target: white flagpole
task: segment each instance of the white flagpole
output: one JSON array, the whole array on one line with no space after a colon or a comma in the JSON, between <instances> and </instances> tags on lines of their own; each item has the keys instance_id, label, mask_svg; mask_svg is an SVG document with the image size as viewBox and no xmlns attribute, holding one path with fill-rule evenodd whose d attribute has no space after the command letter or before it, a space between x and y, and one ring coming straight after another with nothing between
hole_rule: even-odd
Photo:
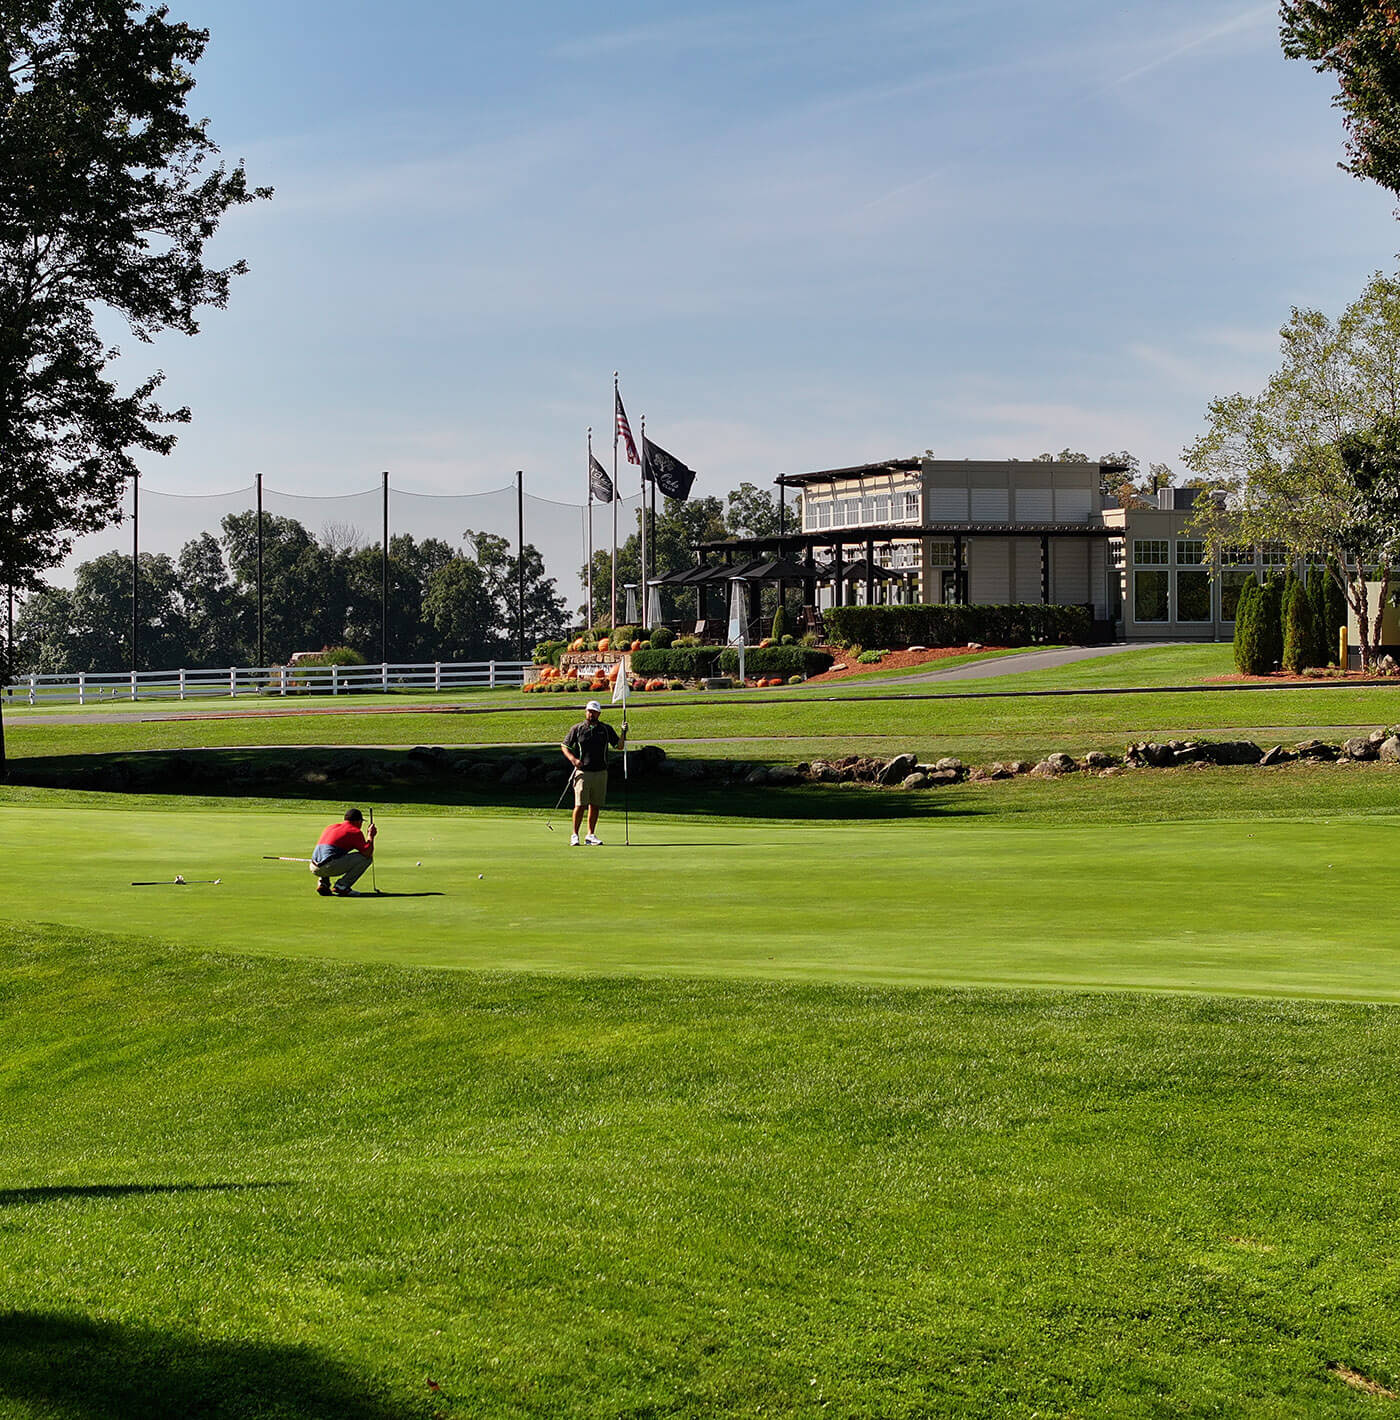
<instances>
[{"instance_id":1,"label":"white flagpole","mask_svg":"<svg viewBox=\"0 0 1400 1420\"><path fill-rule=\"evenodd\" d=\"M611 617L611 627L615 630L617 626L617 589L618 503L620 499L620 488L618 480L618 433L616 412L619 398L618 387L618 372L614 371L615 398L613 428L613 487L612 532L611 597L610 613Z\"/></svg>"},{"instance_id":2,"label":"white flagpole","mask_svg":"<svg viewBox=\"0 0 1400 1420\"><path fill-rule=\"evenodd\" d=\"M587 614L586 629L591 631L594 615L593 572L593 550L591 506L593 500L592 489L592 464L591 425L587 431L588 462L586 472L588 487L585 514L587 525Z\"/></svg>"},{"instance_id":3,"label":"white flagpole","mask_svg":"<svg viewBox=\"0 0 1400 1420\"><path fill-rule=\"evenodd\" d=\"M641 450L640 548L641 557L639 621L643 628L648 629L647 624L647 512L646 483L647 469L645 435L645 416L642 415L640 424L642 441Z\"/></svg>"}]
</instances>

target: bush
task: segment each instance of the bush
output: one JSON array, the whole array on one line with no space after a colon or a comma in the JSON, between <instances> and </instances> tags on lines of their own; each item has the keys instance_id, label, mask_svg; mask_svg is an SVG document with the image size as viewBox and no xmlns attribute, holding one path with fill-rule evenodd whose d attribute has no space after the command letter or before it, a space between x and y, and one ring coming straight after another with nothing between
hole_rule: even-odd
<instances>
[{"instance_id":1,"label":"bush","mask_svg":"<svg viewBox=\"0 0 1400 1420\"><path fill-rule=\"evenodd\" d=\"M780 603L775 611L770 632L770 638L776 644L783 644L790 631L789 619L784 606Z\"/></svg>"},{"instance_id":2,"label":"bush","mask_svg":"<svg viewBox=\"0 0 1400 1420\"><path fill-rule=\"evenodd\" d=\"M640 650L631 655L630 666L635 675L645 678L674 677L684 679L698 679L712 674L714 662L720 653L717 647L671 647L664 649L653 648Z\"/></svg>"},{"instance_id":3,"label":"bush","mask_svg":"<svg viewBox=\"0 0 1400 1420\"><path fill-rule=\"evenodd\" d=\"M1283 651L1282 600L1283 585L1281 579L1275 575L1266 579L1261 590L1258 602L1258 635L1261 655L1265 665L1264 674L1280 667Z\"/></svg>"},{"instance_id":4,"label":"bush","mask_svg":"<svg viewBox=\"0 0 1400 1420\"><path fill-rule=\"evenodd\" d=\"M1242 589L1236 610L1235 629L1233 648L1236 667L1242 674L1263 674L1272 668L1265 656L1260 633L1260 617L1262 590L1252 579Z\"/></svg>"},{"instance_id":5,"label":"bush","mask_svg":"<svg viewBox=\"0 0 1400 1420\"><path fill-rule=\"evenodd\" d=\"M962 645L972 641L1007 646L1052 642L1079 643L1089 640L1092 630L1092 609L1086 606L1043 605L1039 604L966 606L917 604L901 606L855 606L831 608L823 613L828 639L841 646L861 645L894 647Z\"/></svg>"},{"instance_id":6,"label":"bush","mask_svg":"<svg viewBox=\"0 0 1400 1420\"><path fill-rule=\"evenodd\" d=\"M557 667L559 663L559 657L569 644L567 640L545 640L535 646L532 655L532 663L536 665L552 665Z\"/></svg>"},{"instance_id":7,"label":"bush","mask_svg":"<svg viewBox=\"0 0 1400 1420\"><path fill-rule=\"evenodd\" d=\"M820 674L830 668L833 658L827 653L797 646L770 646L765 648L751 647L745 648L745 674L751 677L790 676L797 675L807 677ZM737 648L726 648L719 654L718 667L721 674L737 675L739 665Z\"/></svg>"},{"instance_id":8,"label":"bush","mask_svg":"<svg viewBox=\"0 0 1400 1420\"><path fill-rule=\"evenodd\" d=\"M1284 615L1283 667L1296 674L1318 663L1318 639L1311 601L1303 584L1295 580L1291 585Z\"/></svg>"},{"instance_id":9,"label":"bush","mask_svg":"<svg viewBox=\"0 0 1400 1420\"><path fill-rule=\"evenodd\" d=\"M641 628L629 624L617 627L610 640L616 649L624 649L629 646L633 640L641 639Z\"/></svg>"},{"instance_id":10,"label":"bush","mask_svg":"<svg viewBox=\"0 0 1400 1420\"><path fill-rule=\"evenodd\" d=\"M651 632L650 639L652 649L662 650L670 648L675 638L674 631L666 627L658 627Z\"/></svg>"},{"instance_id":11,"label":"bush","mask_svg":"<svg viewBox=\"0 0 1400 1420\"><path fill-rule=\"evenodd\" d=\"M340 646L325 649L319 652L302 657L297 663L295 669L338 666L358 666L367 664L365 656L350 647Z\"/></svg>"},{"instance_id":12,"label":"bush","mask_svg":"<svg viewBox=\"0 0 1400 1420\"><path fill-rule=\"evenodd\" d=\"M879 664L883 658L884 652L880 650L869 650L861 653L857 658L858 663L863 664Z\"/></svg>"}]
</instances>

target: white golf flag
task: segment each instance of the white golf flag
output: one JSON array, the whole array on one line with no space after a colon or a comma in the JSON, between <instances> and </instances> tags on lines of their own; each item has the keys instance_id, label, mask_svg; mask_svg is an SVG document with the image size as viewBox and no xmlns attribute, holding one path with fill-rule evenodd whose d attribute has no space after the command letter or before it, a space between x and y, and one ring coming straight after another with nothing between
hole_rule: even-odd
<instances>
[{"instance_id":1,"label":"white golf flag","mask_svg":"<svg viewBox=\"0 0 1400 1420\"><path fill-rule=\"evenodd\" d=\"M619 667L610 703L626 705L628 682L628 666L627 657L623 656L618 663Z\"/></svg>"}]
</instances>

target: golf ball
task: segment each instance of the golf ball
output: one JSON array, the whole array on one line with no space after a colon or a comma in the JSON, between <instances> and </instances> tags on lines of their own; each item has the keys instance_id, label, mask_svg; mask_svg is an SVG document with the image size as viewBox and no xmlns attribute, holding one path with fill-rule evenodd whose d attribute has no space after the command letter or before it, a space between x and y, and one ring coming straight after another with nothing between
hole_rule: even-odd
<instances>
[{"instance_id":1,"label":"golf ball","mask_svg":"<svg viewBox=\"0 0 1400 1420\"><path fill-rule=\"evenodd\" d=\"M175 883L179 884L183 884L185 881L182 875L177 874L174 880Z\"/></svg>"},{"instance_id":2,"label":"golf ball","mask_svg":"<svg viewBox=\"0 0 1400 1420\"><path fill-rule=\"evenodd\" d=\"M478 878L479 880L483 880L484 878L484 874L478 874Z\"/></svg>"},{"instance_id":3,"label":"golf ball","mask_svg":"<svg viewBox=\"0 0 1400 1420\"><path fill-rule=\"evenodd\" d=\"M422 864L421 860L420 860L416 862L416 866L420 867L423 865Z\"/></svg>"}]
</instances>

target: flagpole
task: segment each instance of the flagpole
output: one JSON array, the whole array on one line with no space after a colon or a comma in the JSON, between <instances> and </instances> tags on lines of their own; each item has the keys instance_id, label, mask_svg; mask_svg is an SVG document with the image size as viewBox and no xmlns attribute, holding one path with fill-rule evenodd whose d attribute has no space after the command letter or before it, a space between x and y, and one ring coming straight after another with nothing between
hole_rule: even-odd
<instances>
[{"instance_id":1,"label":"flagpole","mask_svg":"<svg viewBox=\"0 0 1400 1420\"><path fill-rule=\"evenodd\" d=\"M617 455L618 439L617 421L615 416L613 422L613 490L612 523L612 547L610 625L615 630L617 626L617 558L618 504L620 497L618 478L618 459ZM615 410L619 399L618 386L618 372L614 371L615 395Z\"/></svg>"},{"instance_id":2,"label":"flagpole","mask_svg":"<svg viewBox=\"0 0 1400 1420\"><path fill-rule=\"evenodd\" d=\"M586 473L588 488L585 515L587 523L587 611L586 630L591 631L593 624L594 605L593 584L593 550L591 506L593 500L592 487L592 466L591 425L587 430L588 462L586 466Z\"/></svg>"},{"instance_id":3,"label":"flagpole","mask_svg":"<svg viewBox=\"0 0 1400 1420\"><path fill-rule=\"evenodd\" d=\"M646 493L647 464L645 454L645 419L643 415L641 422L642 436L640 520L640 548L641 560L640 593L641 602L639 620L643 629L650 629L647 625L647 552Z\"/></svg>"}]
</instances>

